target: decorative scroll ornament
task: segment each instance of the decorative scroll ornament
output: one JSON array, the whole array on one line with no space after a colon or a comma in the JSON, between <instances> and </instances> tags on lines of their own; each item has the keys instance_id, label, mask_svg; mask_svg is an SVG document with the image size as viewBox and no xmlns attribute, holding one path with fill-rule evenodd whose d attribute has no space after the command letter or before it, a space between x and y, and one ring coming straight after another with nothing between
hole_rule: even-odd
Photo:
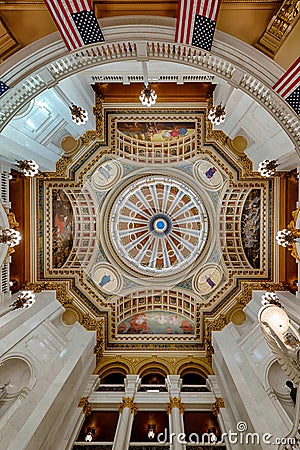
<instances>
[{"instance_id":1,"label":"decorative scroll ornament","mask_svg":"<svg viewBox=\"0 0 300 450\"><path fill-rule=\"evenodd\" d=\"M123 412L124 408L129 408L131 412L131 414L134 414L134 416L137 412L137 405L134 401L133 397L123 397L122 399L122 403L120 403L119 408L119 412L120 414Z\"/></svg>"},{"instance_id":2,"label":"decorative scroll ornament","mask_svg":"<svg viewBox=\"0 0 300 450\"><path fill-rule=\"evenodd\" d=\"M174 408L178 408L181 414L185 413L184 412L184 405L181 401L181 398L177 397L172 397L171 396L170 401L166 406L166 410L167 414L171 414L172 409Z\"/></svg>"},{"instance_id":3,"label":"decorative scroll ornament","mask_svg":"<svg viewBox=\"0 0 300 450\"><path fill-rule=\"evenodd\" d=\"M225 404L223 398L221 397L217 397L216 400L212 406L212 410L214 415L217 416L220 412L220 408L225 408Z\"/></svg>"},{"instance_id":4,"label":"decorative scroll ornament","mask_svg":"<svg viewBox=\"0 0 300 450\"><path fill-rule=\"evenodd\" d=\"M89 401L88 397L82 397L79 402L78 407L81 407L83 411L84 416L86 417L91 414L92 408L92 406L90 402Z\"/></svg>"},{"instance_id":5,"label":"decorative scroll ornament","mask_svg":"<svg viewBox=\"0 0 300 450\"><path fill-rule=\"evenodd\" d=\"M266 293L262 298L262 303L263 305L258 314L258 318L265 339L272 352L277 359L282 369L285 373L289 380L298 385L300 384L300 336L298 330L291 324L288 316L282 307L276 294L272 293Z\"/></svg>"}]
</instances>

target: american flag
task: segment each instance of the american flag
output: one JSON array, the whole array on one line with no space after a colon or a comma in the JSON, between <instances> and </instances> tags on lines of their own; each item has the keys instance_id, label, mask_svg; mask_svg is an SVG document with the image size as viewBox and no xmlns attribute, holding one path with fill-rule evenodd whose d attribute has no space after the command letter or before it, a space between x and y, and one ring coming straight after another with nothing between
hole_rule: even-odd
<instances>
[{"instance_id":1,"label":"american flag","mask_svg":"<svg viewBox=\"0 0 300 450\"><path fill-rule=\"evenodd\" d=\"M9 85L8 87L4 82L0 81L0 96L9 89Z\"/></svg>"},{"instance_id":2,"label":"american flag","mask_svg":"<svg viewBox=\"0 0 300 450\"><path fill-rule=\"evenodd\" d=\"M220 6L221 0L178 0L178 10L176 30L175 41L179 43L185 43L210 51L211 48L215 30L216 22Z\"/></svg>"},{"instance_id":3,"label":"american flag","mask_svg":"<svg viewBox=\"0 0 300 450\"><path fill-rule=\"evenodd\" d=\"M281 78L277 81L273 87L274 90L288 102L290 106L294 109L297 114L300 114L300 57L299 57Z\"/></svg>"},{"instance_id":4,"label":"american flag","mask_svg":"<svg viewBox=\"0 0 300 450\"><path fill-rule=\"evenodd\" d=\"M89 0L45 0L46 5L50 12L69 51L73 50L82 46L98 42L103 42L104 38L92 8Z\"/></svg>"}]
</instances>

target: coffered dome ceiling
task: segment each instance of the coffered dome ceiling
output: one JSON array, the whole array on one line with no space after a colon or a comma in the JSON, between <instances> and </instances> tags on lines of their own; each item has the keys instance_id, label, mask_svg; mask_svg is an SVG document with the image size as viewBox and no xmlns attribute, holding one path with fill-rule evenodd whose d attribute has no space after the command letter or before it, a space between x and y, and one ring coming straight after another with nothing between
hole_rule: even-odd
<instances>
[{"instance_id":1,"label":"coffered dome ceiling","mask_svg":"<svg viewBox=\"0 0 300 450\"><path fill-rule=\"evenodd\" d=\"M206 121L207 106L196 108L157 108L146 111L141 109L110 108L107 104L103 110L105 127L102 137L93 133L85 134L72 157L64 158L64 166L59 166L56 174L48 174L38 182L39 224L39 274L40 281L66 280L65 287L82 313L88 312L104 321L106 333L106 350L139 349L143 350L162 349L184 351L188 348L195 351L207 350L208 341L207 334L210 321L236 310L239 301L242 309L244 297L240 290L251 286L251 280L264 282L273 281L272 243L273 199L274 180L264 180L252 170L252 164L241 150L237 154L230 139L222 132L212 130L210 123Z\"/></svg>"}]
</instances>

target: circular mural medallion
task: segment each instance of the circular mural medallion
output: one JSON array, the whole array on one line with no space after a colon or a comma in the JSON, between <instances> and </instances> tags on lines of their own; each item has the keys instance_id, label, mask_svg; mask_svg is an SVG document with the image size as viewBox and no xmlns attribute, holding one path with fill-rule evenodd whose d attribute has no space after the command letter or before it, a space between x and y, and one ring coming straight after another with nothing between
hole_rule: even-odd
<instances>
[{"instance_id":1,"label":"circular mural medallion","mask_svg":"<svg viewBox=\"0 0 300 450\"><path fill-rule=\"evenodd\" d=\"M221 187L223 183L223 179L221 174L217 167L212 162L208 161L201 160L194 163L194 174L197 179L208 189L217 190Z\"/></svg>"},{"instance_id":2,"label":"circular mural medallion","mask_svg":"<svg viewBox=\"0 0 300 450\"><path fill-rule=\"evenodd\" d=\"M103 263L99 263L94 269L92 275L93 280L99 288L105 292L110 293L117 293L121 289L122 285L122 278L114 268L109 264Z\"/></svg>"},{"instance_id":3,"label":"circular mural medallion","mask_svg":"<svg viewBox=\"0 0 300 450\"><path fill-rule=\"evenodd\" d=\"M155 276L164 276L178 272L195 261L202 251L207 240L209 225L207 212L202 200L196 192L184 182L178 179L157 175L136 180L127 186L115 199L110 213L109 228L110 239L115 251L124 263L144 274Z\"/></svg>"},{"instance_id":4,"label":"circular mural medallion","mask_svg":"<svg viewBox=\"0 0 300 450\"><path fill-rule=\"evenodd\" d=\"M115 161L110 160L101 164L96 170L91 177L91 181L96 190L105 190L109 189L121 178L122 174L122 168L119 163Z\"/></svg>"},{"instance_id":5,"label":"circular mural medallion","mask_svg":"<svg viewBox=\"0 0 300 450\"><path fill-rule=\"evenodd\" d=\"M204 295L208 294L214 290L218 286L221 281L222 277L222 270L218 265L214 264L209 264L205 266L199 271L195 275L193 281L194 290L199 293Z\"/></svg>"}]
</instances>

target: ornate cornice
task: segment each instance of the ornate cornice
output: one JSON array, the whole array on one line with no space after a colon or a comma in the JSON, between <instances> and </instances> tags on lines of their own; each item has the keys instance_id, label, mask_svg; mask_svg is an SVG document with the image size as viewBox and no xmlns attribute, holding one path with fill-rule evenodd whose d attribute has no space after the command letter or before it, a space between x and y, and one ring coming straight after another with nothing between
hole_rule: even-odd
<instances>
[{"instance_id":1,"label":"ornate cornice","mask_svg":"<svg viewBox=\"0 0 300 450\"><path fill-rule=\"evenodd\" d=\"M67 170L68 166L70 165L72 161L72 157L61 156L56 163L56 168L55 172L39 172L37 178L44 179L53 179L57 178L68 179Z\"/></svg>"},{"instance_id":2,"label":"ornate cornice","mask_svg":"<svg viewBox=\"0 0 300 450\"><path fill-rule=\"evenodd\" d=\"M185 413L184 412L184 405L181 401L181 398L177 397L170 397L170 401L166 406L166 410L167 414L171 414L173 408L177 408L179 409L181 414Z\"/></svg>"},{"instance_id":3,"label":"ornate cornice","mask_svg":"<svg viewBox=\"0 0 300 450\"><path fill-rule=\"evenodd\" d=\"M221 397L217 397L216 400L212 406L212 410L214 415L217 416L220 412L220 408L225 408L225 404L223 398Z\"/></svg>"},{"instance_id":4,"label":"ornate cornice","mask_svg":"<svg viewBox=\"0 0 300 450\"><path fill-rule=\"evenodd\" d=\"M78 407L81 407L84 415L86 417L91 413L92 407L91 403L89 402L88 397L82 397L79 402Z\"/></svg>"},{"instance_id":5,"label":"ornate cornice","mask_svg":"<svg viewBox=\"0 0 300 450\"><path fill-rule=\"evenodd\" d=\"M27 282L25 286L26 289L34 291L35 293L39 293L45 290L52 290L56 291L56 298L64 307L73 303L73 299L69 293L68 290L68 283L66 282L57 282L47 281L45 282Z\"/></svg>"},{"instance_id":6,"label":"ornate cornice","mask_svg":"<svg viewBox=\"0 0 300 450\"><path fill-rule=\"evenodd\" d=\"M129 408L131 412L131 414L134 414L134 416L137 412L137 405L134 401L133 397L124 397L123 396L122 401L119 405L119 412L120 414L123 412L124 408Z\"/></svg>"}]
</instances>

